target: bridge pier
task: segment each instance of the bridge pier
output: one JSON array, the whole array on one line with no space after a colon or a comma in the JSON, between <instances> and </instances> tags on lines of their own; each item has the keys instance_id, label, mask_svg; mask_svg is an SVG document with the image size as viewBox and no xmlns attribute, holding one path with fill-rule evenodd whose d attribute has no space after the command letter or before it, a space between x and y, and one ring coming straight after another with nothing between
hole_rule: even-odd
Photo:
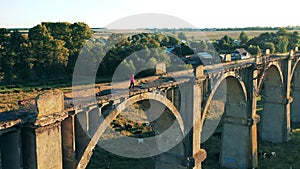
<instances>
[{"instance_id":1,"label":"bridge pier","mask_svg":"<svg viewBox=\"0 0 300 169\"><path fill-rule=\"evenodd\" d=\"M64 104L63 93L57 90L54 90L38 96L36 100L37 110L37 116L35 122L24 127L22 133L23 151L23 155L24 169L32 169L51 168L62 169L62 153L61 130L61 121L65 118L64 109Z\"/></svg>"},{"instance_id":2,"label":"bridge pier","mask_svg":"<svg viewBox=\"0 0 300 169\"><path fill-rule=\"evenodd\" d=\"M189 161L188 167L195 169L202 169L201 164L206 158L206 151L203 149L201 149L201 134L202 130L201 125L201 113L202 91L202 87L203 67L197 70L196 74L198 81L196 82L192 81L187 84L180 90L182 98L181 101L181 107L180 111L181 115L184 120L185 124L185 131L187 135L186 138L185 149L186 153L186 157L194 162Z\"/></svg>"},{"instance_id":3,"label":"bridge pier","mask_svg":"<svg viewBox=\"0 0 300 169\"><path fill-rule=\"evenodd\" d=\"M73 169L76 168L77 163L76 154L75 135L75 116L73 111L71 115L70 113L69 115L62 123L62 127L61 125L62 131L62 139L63 157L63 168Z\"/></svg>"}]
</instances>

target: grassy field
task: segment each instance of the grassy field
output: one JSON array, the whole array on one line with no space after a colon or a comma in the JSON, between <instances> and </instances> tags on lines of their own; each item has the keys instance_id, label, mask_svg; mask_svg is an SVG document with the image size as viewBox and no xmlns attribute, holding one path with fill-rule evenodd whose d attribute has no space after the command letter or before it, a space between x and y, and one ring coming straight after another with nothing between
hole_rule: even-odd
<instances>
[{"instance_id":1,"label":"grassy field","mask_svg":"<svg viewBox=\"0 0 300 169\"><path fill-rule=\"evenodd\" d=\"M258 161L259 166L258 169L288 169L292 166L293 169L300 169L300 152L299 154L300 146L300 129L294 129L291 133L291 139L289 142L278 144L260 141L258 146L258 150L259 154ZM218 163L219 159L219 155L221 140L221 136L218 134L213 135L208 141L202 144L202 148L204 148L207 152L208 156L202 165L203 169L226 169L221 167ZM275 152L277 157L271 157L264 158L260 155L264 152L268 153Z\"/></svg>"},{"instance_id":2,"label":"grassy field","mask_svg":"<svg viewBox=\"0 0 300 169\"><path fill-rule=\"evenodd\" d=\"M242 31L183 31L183 32L186 36L189 39L193 39L196 41L201 40L203 36L206 36L209 40L213 41L214 40L220 39L226 35L227 35L233 38L234 39L238 39L241 32ZM151 32L147 30L101 30L101 32L96 33L95 36L98 37L102 37L107 38L110 34L115 33L121 33L127 36L144 32ZM258 36L263 33L267 32L271 32L275 33L277 31L273 30L259 30L255 31L243 31L250 37L248 38L252 38ZM179 31L175 33L175 34L171 32L166 32L165 34L169 36L174 36L176 37L179 32ZM293 30L289 30L288 32L293 32ZM295 30L298 31L300 34L300 30Z\"/></svg>"}]
</instances>

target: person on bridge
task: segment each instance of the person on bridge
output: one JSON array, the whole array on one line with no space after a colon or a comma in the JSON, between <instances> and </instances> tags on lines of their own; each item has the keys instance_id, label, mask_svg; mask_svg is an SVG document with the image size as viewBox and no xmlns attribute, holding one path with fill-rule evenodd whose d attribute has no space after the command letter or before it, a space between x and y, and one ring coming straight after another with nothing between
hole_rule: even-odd
<instances>
[{"instance_id":1,"label":"person on bridge","mask_svg":"<svg viewBox=\"0 0 300 169\"><path fill-rule=\"evenodd\" d=\"M130 84L129 89L134 88L134 83L135 79L134 78L134 74L132 74L130 78Z\"/></svg>"}]
</instances>

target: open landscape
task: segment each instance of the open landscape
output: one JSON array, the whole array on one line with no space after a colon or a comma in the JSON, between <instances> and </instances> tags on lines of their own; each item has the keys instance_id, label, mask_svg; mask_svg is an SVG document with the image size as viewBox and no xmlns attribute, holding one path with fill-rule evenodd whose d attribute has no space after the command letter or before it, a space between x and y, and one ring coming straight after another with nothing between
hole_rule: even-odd
<instances>
[{"instance_id":1,"label":"open landscape","mask_svg":"<svg viewBox=\"0 0 300 169\"><path fill-rule=\"evenodd\" d=\"M166 1L152 0L151 2L130 0L124 1L70 1L28 1L4 0L0 5L0 169L251 169L300 169L300 40L299 5L291 0L278 3L258 0L241 2L236 0L220 1Z\"/></svg>"}]
</instances>

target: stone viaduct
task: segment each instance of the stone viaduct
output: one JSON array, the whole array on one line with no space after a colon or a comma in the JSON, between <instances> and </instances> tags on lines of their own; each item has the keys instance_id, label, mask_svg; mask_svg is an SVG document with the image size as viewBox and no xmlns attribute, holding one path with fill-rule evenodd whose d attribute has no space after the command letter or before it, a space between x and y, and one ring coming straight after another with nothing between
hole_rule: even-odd
<instances>
[{"instance_id":1,"label":"stone viaduct","mask_svg":"<svg viewBox=\"0 0 300 169\"><path fill-rule=\"evenodd\" d=\"M291 126L300 123L300 67L298 63L300 59L300 53L292 51L290 53L273 55L267 53L250 59L229 62L197 67L195 70L170 73L155 76L155 83L146 87L135 90L129 93L123 92L98 96L93 99L87 97L81 98L77 105L73 101L65 99L63 93L57 90L52 90L36 97L35 105L29 108L12 112L4 112L0 114L0 168L7 169L22 168L26 169L75 168L85 168L89 161L93 150L99 139L110 124L126 107L143 100L154 100L162 104L171 111L177 122L180 129L177 134L182 138L175 147L161 154L155 156L155 168L167 169L186 168L201 169L201 164L207 157L206 151L201 148L201 139L209 136L211 131L209 127L216 128L218 124L207 118L213 113L213 104L223 101L220 105L222 112L222 132L219 162L222 167L247 169L246 168L258 168L258 139L276 143L281 143L289 140ZM257 112L257 100L261 96L263 107L263 111Z\"/></svg>"}]
</instances>

